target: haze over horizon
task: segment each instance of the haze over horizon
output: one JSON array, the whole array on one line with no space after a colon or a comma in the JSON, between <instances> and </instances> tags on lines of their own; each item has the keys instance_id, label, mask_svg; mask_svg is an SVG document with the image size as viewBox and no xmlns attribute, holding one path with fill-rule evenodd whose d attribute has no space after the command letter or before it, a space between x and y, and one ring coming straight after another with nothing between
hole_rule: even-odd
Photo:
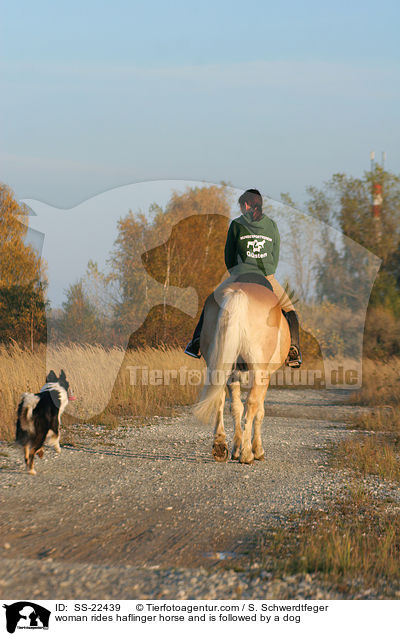
<instances>
[{"instance_id":1,"label":"haze over horizon","mask_svg":"<svg viewBox=\"0 0 400 636\"><path fill-rule=\"evenodd\" d=\"M301 205L307 184L319 186L336 171L360 176L369 166L369 150L387 151L387 168L400 173L400 151L398 121L399 86L398 5L394 0L338 2L328 7L314 0L303 3L288 1L283 8L274 3L248 2L174 2L172 6L159 1L144 3L117 0L113 3L73 0L54 4L48 0L12 2L5 0L2 7L1 44L1 117L0 156L2 181L11 186L18 198L32 198L67 209L94 195L120 185L152 180L173 179L229 183L236 188L256 187L278 201L282 192L289 192Z\"/></svg>"},{"instance_id":2,"label":"haze over horizon","mask_svg":"<svg viewBox=\"0 0 400 636\"><path fill-rule=\"evenodd\" d=\"M98 194L125 185L143 183L143 189L151 193L150 181L154 183L154 197L147 196L146 203L165 204L170 194L157 186L164 180L215 183L223 181L240 190L253 186L278 202L282 192L289 192L300 208L304 205L306 185L320 186L337 171L360 176L370 167L369 152L375 149L378 162L385 149L388 169L400 173L400 152L398 118L399 89L398 3L391 0L346 3L341 0L328 8L313 0L300 4L291 0L282 8L273 3L247 2L194 3L178 1L169 7L159 0L145 3L117 0L113 4L91 0L53 3L48 0L11 2L4 0L0 30L0 86L2 90L0 145L1 181L12 187L18 199L42 201L53 207L68 210ZM60 306L66 285L84 274L84 249L67 275L56 249L58 240L72 246L78 233L90 237L94 214L81 215L78 223L72 211L70 222L62 215L63 221L38 219L30 226L48 234L44 255L51 254L51 298ZM131 205L99 212L107 244L87 252L102 265L116 235L116 218L136 209L135 198Z\"/></svg>"}]
</instances>

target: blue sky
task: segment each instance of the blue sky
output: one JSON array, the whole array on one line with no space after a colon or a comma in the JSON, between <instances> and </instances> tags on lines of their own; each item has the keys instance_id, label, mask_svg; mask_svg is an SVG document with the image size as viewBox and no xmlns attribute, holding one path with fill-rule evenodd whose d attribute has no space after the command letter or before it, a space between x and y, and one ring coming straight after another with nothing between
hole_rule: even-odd
<instances>
[{"instance_id":1,"label":"blue sky","mask_svg":"<svg viewBox=\"0 0 400 636\"><path fill-rule=\"evenodd\" d=\"M20 198L35 198L66 209L93 195L119 185L159 179L225 180L237 188L256 187L277 200L287 190L301 203L306 184L320 185L338 170L360 176L369 165L369 150L387 151L387 168L400 173L399 104L399 4L393 1L313 2L195 2L58 1L3 0L0 39L0 118L0 154L1 180L9 184Z\"/></svg>"}]
</instances>

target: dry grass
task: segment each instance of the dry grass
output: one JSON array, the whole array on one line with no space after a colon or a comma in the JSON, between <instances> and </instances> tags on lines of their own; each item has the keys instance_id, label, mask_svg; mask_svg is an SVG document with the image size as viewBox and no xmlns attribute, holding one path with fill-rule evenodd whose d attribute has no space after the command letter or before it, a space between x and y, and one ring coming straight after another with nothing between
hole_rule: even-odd
<instances>
[{"instance_id":1,"label":"dry grass","mask_svg":"<svg viewBox=\"0 0 400 636\"><path fill-rule=\"evenodd\" d=\"M342 466L352 469L365 476L371 474L394 481L400 481L400 360L394 358L387 363L366 360L364 364L362 389L350 399L354 402L375 407L371 412L358 415L351 418L348 424L353 429L367 431L372 435L364 435L344 441L338 447L335 454L336 458Z\"/></svg>"},{"instance_id":2,"label":"dry grass","mask_svg":"<svg viewBox=\"0 0 400 636\"><path fill-rule=\"evenodd\" d=\"M0 348L0 376L1 400L0 439L12 440L14 436L16 409L21 393L25 391L38 392L45 381L46 369L53 368L57 373L63 367L77 399L69 404L67 412L73 418L115 426L119 415L139 416L164 415L170 414L176 406L193 403L197 396L201 379L198 372L203 368L203 363L190 358L181 351L173 348L157 349L147 349L125 352L122 348L105 349L100 346L59 346L47 349L43 348L33 354L14 345ZM132 384L132 374L128 367L139 367L136 382Z\"/></svg>"},{"instance_id":3,"label":"dry grass","mask_svg":"<svg viewBox=\"0 0 400 636\"><path fill-rule=\"evenodd\" d=\"M391 406L389 407L380 407L369 413L365 413L354 416L349 420L349 426L353 429L357 429L367 431L371 431L387 433L391 433L396 435L400 435L400 411Z\"/></svg>"},{"instance_id":4,"label":"dry grass","mask_svg":"<svg viewBox=\"0 0 400 636\"><path fill-rule=\"evenodd\" d=\"M30 351L21 349L17 344L6 346L0 346L0 438L9 440L14 438L16 415L16 409L22 392L33 392L38 391L44 382L45 374L45 350L44 348L34 353Z\"/></svg>"},{"instance_id":5,"label":"dry grass","mask_svg":"<svg viewBox=\"0 0 400 636\"><path fill-rule=\"evenodd\" d=\"M351 399L352 403L374 406L387 406L400 407L400 358L393 358L387 362L382 362L370 360L364 360L363 365L363 385L360 391L354 393Z\"/></svg>"},{"instance_id":6,"label":"dry grass","mask_svg":"<svg viewBox=\"0 0 400 636\"><path fill-rule=\"evenodd\" d=\"M366 490L357 486L350 490L346 498L328 504L326 511L313 510L293 516L289 521L289 529L275 529L261 539L257 559L262 558L265 565L277 575L316 573L351 597L354 586L361 585L377 589L389 598L395 596L400 582L400 518L397 507L373 498ZM341 466L364 477L371 474L393 481L400 481L400 408L400 360L392 360L388 363L365 361L363 371L363 387L352 399L353 403L370 405L376 407L374 411L353 417L349 423L350 428L366 431L362 435L346 440L335 449L333 459L336 466Z\"/></svg>"},{"instance_id":7,"label":"dry grass","mask_svg":"<svg viewBox=\"0 0 400 636\"><path fill-rule=\"evenodd\" d=\"M189 385L188 380L188 370L200 370L204 364L187 356L179 349L166 347L162 349L145 348L126 352L124 349L115 347L107 350L100 346L85 346L69 345L50 349L48 356L48 368L65 368L77 398L69 407L69 413L82 419L94 418L99 419L104 410L115 415L149 416L170 414L172 407L193 402L197 395L198 385ZM170 373L176 371L177 378Z\"/></svg>"},{"instance_id":8,"label":"dry grass","mask_svg":"<svg viewBox=\"0 0 400 636\"><path fill-rule=\"evenodd\" d=\"M380 578L390 582L400 579L400 519L397 511L389 508L387 504L379 503L361 489L350 491L348 499L334 502L329 508L329 512L311 510L304 514L291 517L292 527L288 530L276 530L262 539L259 549L265 567L272 568L274 574L320 573L331 583L339 584L354 577L362 577L364 583L374 584Z\"/></svg>"},{"instance_id":9,"label":"dry grass","mask_svg":"<svg viewBox=\"0 0 400 636\"><path fill-rule=\"evenodd\" d=\"M372 437L367 436L352 438L341 443L336 450L335 457L343 468L355 470L364 476L371 474L393 481L400 481L400 457L395 444L384 437L377 435Z\"/></svg>"},{"instance_id":10,"label":"dry grass","mask_svg":"<svg viewBox=\"0 0 400 636\"><path fill-rule=\"evenodd\" d=\"M116 347L109 349L95 345L61 345L47 348L43 346L33 353L14 344L10 346L0 346L0 372L1 402L0 439L13 440L17 405L23 391L38 392L45 381L46 370L54 369L58 373L63 367L77 399L69 404L64 422L68 422L68 415L75 419L115 427L120 416L147 417L157 415L170 415L177 406L190 404L195 401L202 381L200 372L204 370L204 362L192 359L177 348L166 347L162 349L145 348L126 352L123 348ZM322 362L309 360L308 367L313 370L318 369L323 372ZM286 368L285 373L289 377L288 386L294 388L291 376L295 372ZM132 382L135 374L134 367L139 368L136 372L136 381ZM302 372L306 371L307 364L303 364Z\"/></svg>"}]
</instances>

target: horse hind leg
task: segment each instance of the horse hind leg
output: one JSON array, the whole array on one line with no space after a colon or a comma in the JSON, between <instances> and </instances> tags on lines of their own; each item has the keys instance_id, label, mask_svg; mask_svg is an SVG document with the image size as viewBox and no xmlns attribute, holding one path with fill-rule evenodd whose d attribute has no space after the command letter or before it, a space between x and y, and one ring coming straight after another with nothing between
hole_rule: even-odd
<instances>
[{"instance_id":1,"label":"horse hind leg","mask_svg":"<svg viewBox=\"0 0 400 636\"><path fill-rule=\"evenodd\" d=\"M217 414L217 418L216 423L214 434L214 441L212 450L212 454L216 462L226 462L228 458L228 447L226 443L226 438L224 426L223 416L225 400L225 391L222 395L220 403Z\"/></svg>"},{"instance_id":2,"label":"horse hind leg","mask_svg":"<svg viewBox=\"0 0 400 636\"><path fill-rule=\"evenodd\" d=\"M246 406L245 425L243 434L242 445L240 456L240 463L244 463L249 464L253 463L255 456L253 452L252 437L252 430L254 418L263 411L263 402L267 387L264 385L253 384L249 393ZM258 434L256 437L256 443L259 439L261 447L256 444L257 450L257 452L260 458L263 453L260 435L260 430L258 430ZM257 420L260 429L262 420L259 416Z\"/></svg>"},{"instance_id":3,"label":"horse hind leg","mask_svg":"<svg viewBox=\"0 0 400 636\"><path fill-rule=\"evenodd\" d=\"M268 385L264 387L258 387L260 391L258 405L258 409L255 416L254 425L254 432L252 444L252 449L254 456L255 460L261 461L265 459L265 455L262 443L261 436L261 428L265 412L264 404L265 396L267 391Z\"/></svg>"},{"instance_id":4,"label":"horse hind leg","mask_svg":"<svg viewBox=\"0 0 400 636\"><path fill-rule=\"evenodd\" d=\"M236 380L230 383L229 387L231 395L231 411L235 425L235 429L233 443L232 454L231 456L233 460L239 459L239 457L242 441L242 434L241 421L244 409L244 407L240 395L240 380Z\"/></svg>"},{"instance_id":5,"label":"horse hind leg","mask_svg":"<svg viewBox=\"0 0 400 636\"><path fill-rule=\"evenodd\" d=\"M265 455L261 439L261 424L263 420L264 416L264 409L259 409L256 414L254 424L254 433L252 445L252 450L254 455L254 459L261 461L265 459Z\"/></svg>"}]
</instances>

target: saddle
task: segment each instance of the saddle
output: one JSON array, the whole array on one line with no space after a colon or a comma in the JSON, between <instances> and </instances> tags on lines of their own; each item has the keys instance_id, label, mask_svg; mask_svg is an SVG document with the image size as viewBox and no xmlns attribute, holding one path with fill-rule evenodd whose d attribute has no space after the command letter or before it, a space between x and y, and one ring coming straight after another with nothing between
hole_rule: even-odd
<instances>
[{"instance_id":1,"label":"saddle","mask_svg":"<svg viewBox=\"0 0 400 636\"><path fill-rule=\"evenodd\" d=\"M254 272L245 273L241 274L234 279L234 282L238 282L251 283L258 284L265 287L271 291L273 291L272 285L263 274L260 270L260 273Z\"/></svg>"}]
</instances>

